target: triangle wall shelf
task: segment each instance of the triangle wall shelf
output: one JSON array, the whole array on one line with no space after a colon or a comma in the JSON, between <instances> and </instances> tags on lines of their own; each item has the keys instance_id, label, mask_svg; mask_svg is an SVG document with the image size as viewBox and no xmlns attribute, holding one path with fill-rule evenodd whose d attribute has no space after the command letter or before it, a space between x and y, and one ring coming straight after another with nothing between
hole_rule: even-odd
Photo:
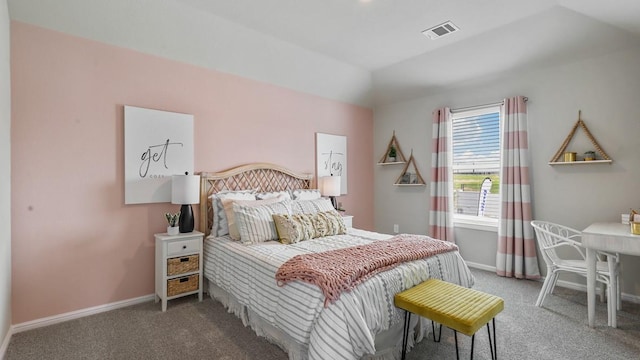
<instances>
[{"instance_id":1,"label":"triangle wall shelf","mask_svg":"<svg viewBox=\"0 0 640 360\"><path fill-rule=\"evenodd\" d=\"M400 175L396 180L394 185L399 186L425 186L426 184L419 171L415 163L415 160L413 156L413 152L412 150L409 159L406 163ZM408 171L412 165L414 172L408 172Z\"/></svg>"},{"instance_id":2,"label":"triangle wall shelf","mask_svg":"<svg viewBox=\"0 0 640 360\"><path fill-rule=\"evenodd\" d=\"M551 165L576 165L595 164L612 163L612 159L605 152L591 133L584 122L581 118L581 110L578 111L578 119L560 147L548 164ZM577 131L578 127L582 128L588 138L594 147L601 159L594 158L593 160L580 160L576 161L575 157L575 153L573 153L574 161L562 161L560 160L566 152L567 147Z\"/></svg>"},{"instance_id":3,"label":"triangle wall shelf","mask_svg":"<svg viewBox=\"0 0 640 360\"><path fill-rule=\"evenodd\" d=\"M395 135L395 131L393 131L393 134L383 155L379 160L378 165L386 165L401 164L405 164L407 161L404 155L401 150L399 143Z\"/></svg>"}]
</instances>

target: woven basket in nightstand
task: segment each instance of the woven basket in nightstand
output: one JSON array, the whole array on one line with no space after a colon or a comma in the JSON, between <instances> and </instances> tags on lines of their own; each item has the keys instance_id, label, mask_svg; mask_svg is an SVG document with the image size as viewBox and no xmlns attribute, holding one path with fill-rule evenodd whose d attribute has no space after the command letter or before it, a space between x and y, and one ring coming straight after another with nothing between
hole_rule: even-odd
<instances>
[{"instance_id":1,"label":"woven basket in nightstand","mask_svg":"<svg viewBox=\"0 0 640 360\"><path fill-rule=\"evenodd\" d=\"M199 270L199 254L192 254L194 255L171 258L167 259L167 276L176 275L191 272L195 272Z\"/></svg>"},{"instance_id":2,"label":"woven basket in nightstand","mask_svg":"<svg viewBox=\"0 0 640 360\"><path fill-rule=\"evenodd\" d=\"M187 292L194 291L198 290L199 282L199 276L197 273L192 275L178 278L167 280L167 296L173 296Z\"/></svg>"}]
</instances>

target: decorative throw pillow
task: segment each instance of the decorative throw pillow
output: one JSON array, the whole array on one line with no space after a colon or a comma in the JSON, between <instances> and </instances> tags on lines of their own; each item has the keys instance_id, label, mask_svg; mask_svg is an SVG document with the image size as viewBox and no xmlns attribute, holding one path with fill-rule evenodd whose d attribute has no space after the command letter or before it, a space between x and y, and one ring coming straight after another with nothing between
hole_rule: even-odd
<instances>
[{"instance_id":1,"label":"decorative throw pillow","mask_svg":"<svg viewBox=\"0 0 640 360\"><path fill-rule=\"evenodd\" d=\"M301 230L301 236L300 241L308 240L313 238L315 234L315 230L312 223L311 219L308 215L304 214L292 214L291 216L292 220L300 224Z\"/></svg>"},{"instance_id":2,"label":"decorative throw pillow","mask_svg":"<svg viewBox=\"0 0 640 360\"><path fill-rule=\"evenodd\" d=\"M272 215L278 236L280 242L284 244L290 244L299 242L301 237L300 230L297 223L291 220L289 215L283 214L274 214Z\"/></svg>"},{"instance_id":3,"label":"decorative throw pillow","mask_svg":"<svg viewBox=\"0 0 640 360\"><path fill-rule=\"evenodd\" d=\"M237 200L228 198L222 199L222 202L227 220L229 232L230 237L234 240L240 240L240 234L237 227L235 217L233 206L233 203L248 206L259 206L284 201L289 199L284 196L279 196L271 198L262 200Z\"/></svg>"},{"instance_id":4,"label":"decorative throw pillow","mask_svg":"<svg viewBox=\"0 0 640 360\"><path fill-rule=\"evenodd\" d=\"M256 200L255 195L255 190L243 190L239 191L225 191L219 192L210 196L213 212L213 217L211 233L215 236L223 236L229 234L229 231L227 219L222 202L223 199L246 200Z\"/></svg>"},{"instance_id":5,"label":"decorative throw pillow","mask_svg":"<svg viewBox=\"0 0 640 360\"><path fill-rule=\"evenodd\" d=\"M320 215L320 213L316 213L312 215L311 214L311 218L312 222L315 232L314 238L324 237L325 236L330 235L329 226L329 225L326 218L322 216L318 216Z\"/></svg>"},{"instance_id":6,"label":"decorative throw pillow","mask_svg":"<svg viewBox=\"0 0 640 360\"><path fill-rule=\"evenodd\" d=\"M314 214L319 212L335 210L332 205L330 200L326 198L318 198L320 199L308 200L296 200L292 202L292 213L296 214L300 213L307 214Z\"/></svg>"},{"instance_id":7,"label":"decorative throw pillow","mask_svg":"<svg viewBox=\"0 0 640 360\"><path fill-rule=\"evenodd\" d=\"M325 218L330 230L331 235L337 235L346 234L347 230L346 225L340 213L335 210L325 211L317 214Z\"/></svg>"},{"instance_id":8,"label":"decorative throw pillow","mask_svg":"<svg viewBox=\"0 0 640 360\"><path fill-rule=\"evenodd\" d=\"M310 216L315 230L315 237L320 237L336 235L346 234L346 225L345 225L341 215L335 210L330 210L332 211L319 212Z\"/></svg>"},{"instance_id":9,"label":"decorative throw pillow","mask_svg":"<svg viewBox=\"0 0 640 360\"><path fill-rule=\"evenodd\" d=\"M290 200L291 200L291 195L289 191L276 191L274 192L261 192L256 194L256 199L261 200L279 197L283 196Z\"/></svg>"},{"instance_id":10,"label":"decorative throw pillow","mask_svg":"<svg viewBox=\"0 0 640 360\"><path fill-rule=\"evenodd\" d=\"M233 204L233 208L237 226L240 236L240 241L245 244L249 244L262 242L270 240L277 240L278 236L272 214L290 214L290 201L285 200L280 202L258 206L249 206L237 204Z\"/></svg>"},{"instance_id":11,"label":"decorative throw pillow","mask_svg":"<svg viewBox=\"0 0 640 360\"><path fill-rule=\"evenodd\" d=\"M315 231L310 217L304 214L296 214L292 215L282 214L274 214L273 217L280 242L284 244L291 244L306 240L312 239L315 235Z\"/></svg>"},{"instance_id":12,"label":"decorative throw pillow","mask_svg":"<svg viewBox=\"0 0 640 360\"><path fill-rule=\"evenodd\" d=\"M317 189L295 189L297 190L292 190L293 200L312 200L321 198L321 194L319 190Z\"/></svg>"}]
</instances>

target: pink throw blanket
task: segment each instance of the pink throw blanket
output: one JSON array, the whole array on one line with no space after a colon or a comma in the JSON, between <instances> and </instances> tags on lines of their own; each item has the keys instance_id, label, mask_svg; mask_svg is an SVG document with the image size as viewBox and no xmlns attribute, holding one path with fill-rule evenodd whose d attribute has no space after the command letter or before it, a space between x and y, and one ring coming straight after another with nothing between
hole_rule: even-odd
<instances>
[{"instance_id":1,"label":"pink throw blanket","mask_svg":"<svg viewBox=\"0 0 640 360\"><path fill-rule=\"evenodd\" d=\"M421 259L442 253L459 249L455 244L435 239L422 235L400 234L388 240L376 241L370 244L317 253L298 255L293 257L280 266L275 276L279 286L283 286L290 281L299 280L319 286L325 297L324 307L334 302L340 297L341 292L351 290L360 283L378 273L392 268L401 263Z\"/></svg>"}]
</instances>

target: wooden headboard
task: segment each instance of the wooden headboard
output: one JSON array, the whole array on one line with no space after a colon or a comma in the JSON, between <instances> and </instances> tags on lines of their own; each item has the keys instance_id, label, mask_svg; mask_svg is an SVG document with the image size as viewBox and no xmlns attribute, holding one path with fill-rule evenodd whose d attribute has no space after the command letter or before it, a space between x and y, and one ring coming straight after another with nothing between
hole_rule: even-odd
<instances>
[{"instance_id":1,"label":"wooden headboard","mask_svg":"<svg viewBox=\"0 0 640 360\"><path fill-rule=\"evenodd\" d=\"M205 233L205 237L209 235L213 218L213 208L209 197L213 194L221 191L230 190L242 190L253 189L259 192L268 192L298 189L309 189L312 184L313 174L298 174L284 167L278 165L266 163L254 163L236 167L231 169L220 172L200 172L200 201L199 230Z\"/></svg>"}]
</instances>

